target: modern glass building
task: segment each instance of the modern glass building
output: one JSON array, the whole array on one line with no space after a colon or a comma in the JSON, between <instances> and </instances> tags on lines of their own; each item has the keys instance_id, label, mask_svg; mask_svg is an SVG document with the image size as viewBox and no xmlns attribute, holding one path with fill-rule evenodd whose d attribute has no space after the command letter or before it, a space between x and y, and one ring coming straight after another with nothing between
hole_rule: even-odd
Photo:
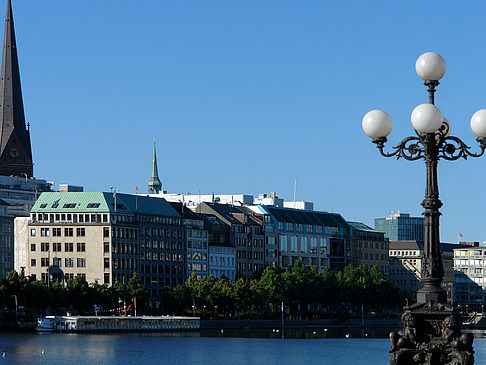
<instances>
[{"instance_id":1,"label":"modern glass building","mask_svg":"<svg viewBox=\"0 0 486 365\"><path fill-rule=\"evenodd\" d=\"M398 241L409 240L424 241L424 217L412 217L407 213L391 213L387 218L375 218L374 227L377 231L385 232L385 238L387 238L391 241Z\"/></svg>"}]
</instances>

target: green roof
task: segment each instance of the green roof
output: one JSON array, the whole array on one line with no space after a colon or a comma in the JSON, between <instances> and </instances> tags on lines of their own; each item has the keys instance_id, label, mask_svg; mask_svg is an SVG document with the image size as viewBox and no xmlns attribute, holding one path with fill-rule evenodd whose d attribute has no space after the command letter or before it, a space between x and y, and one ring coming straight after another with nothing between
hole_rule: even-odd
<instances>
[{"instance_id":1,"label":"green roof","mask_svg":"<svg viewBox=\"0 0 486 365\"><path fill-rule=\"evenodd\" d=\"M136 213L140 214L155 215L173 217L180 217L177 211L164 199L145 196L117 193L116 196L116 211L115 208L115 198L113 193L101 192L43 192L39 197L32 209L32 212L53 213L80 213L78 212L87 213L91 212L98 213L105 213L114 212L132 214Z\"/></svg>"}]
</instances>

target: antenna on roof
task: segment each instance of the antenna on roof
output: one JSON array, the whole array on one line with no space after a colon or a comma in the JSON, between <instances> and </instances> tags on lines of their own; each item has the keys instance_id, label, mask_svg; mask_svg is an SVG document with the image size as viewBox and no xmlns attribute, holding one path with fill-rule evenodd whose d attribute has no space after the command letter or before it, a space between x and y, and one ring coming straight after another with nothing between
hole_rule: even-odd
<instances>
[{"instance_id":1,"label":"antenna on roof","mask_svg":"<svg viewBox=\"0 0 486 365\"><path fill-rule=\"evenodd\" d=\"M295 210L296 202L296 179L294 179L294 188L293 203L294 201L293 207Z\"/></svg>"}]
</instances>

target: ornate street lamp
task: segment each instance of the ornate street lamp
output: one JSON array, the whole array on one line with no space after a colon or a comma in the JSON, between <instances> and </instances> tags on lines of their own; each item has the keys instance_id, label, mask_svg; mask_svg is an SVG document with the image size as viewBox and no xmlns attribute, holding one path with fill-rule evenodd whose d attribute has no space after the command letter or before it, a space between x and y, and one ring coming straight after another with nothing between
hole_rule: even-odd
<instances>
[{"instance_id":1,"label":"ornate street lamp","mask_svg":"<svg viewBox=\"0 0 486 365\"><path fill-rule=\"evenodd\" d=\"M481 150L477 153L470 152L470 147L458 138L450 135L450 127L449 123L434 104L434 95L437 87L446 70L446 63L439 54L430 51L420 56L416 63L416 72L423 79L429 94L429 103L417 106L412 112L411 119L416 135L404 138L391 152L385 152L384 147L392 128L392 120L386 112L379 110L372 110L365 115L362 122L364 132L371 137L382 155L386 157L394 157L415 160L424 159L426 166L426 185L425 198L421 204L424 208L424 253L421 272L422 287L417 294L417 303L405 306L402 320L404 327L402 331L390 333L390 338L392 345L390 352L390 365L410 364L447 364L470 365L474 363L473 334L462 334L460 328L462 321L457 308L448 304L446 291L440 286L444 275L440 249L439 222L441 202L439 196L437 173L437 164L440 159L455 160L462 158L483 156L486 146L486 109L478 110L471 119L471 127L477 138Z\"/></svg>"}]
</instances>

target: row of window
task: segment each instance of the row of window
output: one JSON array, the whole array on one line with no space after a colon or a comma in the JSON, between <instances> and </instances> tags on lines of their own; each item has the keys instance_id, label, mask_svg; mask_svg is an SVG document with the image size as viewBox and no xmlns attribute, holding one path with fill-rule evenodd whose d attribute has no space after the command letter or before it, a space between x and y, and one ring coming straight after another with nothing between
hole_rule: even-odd
<instances>
[{"instance_id":1,"label":"row of window","mask_svg":"<svg viewBox=\"0 0 486 365\"><path fill-rule=\"evenodd\" d=\"M52 251L55 252L62 252L62 243L58 242L54 242L53 244L52 242ZM73 252L74 250L74 243L70 242L66 242L65 244L64 242L64 251L67 252ZM86 250L86 244L83 242L79 242L77 243L76 244L76 252L85 252ZM50 243L48 242L44 242L40 243L41 248L41 252L49 252L50 250ZM31 251L34 252L37 250L37 244L33 243L30 246Z\"/></svg>"},{"instance_id":2,"label":"row of window","mask_svg":"<svg viewBox=\"0 0 486 365\"><path fill-rule=\"evenodd\" d=\"M242 251L238 250L237 253L237 259L249 259L262 260L265 258L263 257L264 253L263 252L251 251Z\"/></svg>"},{"instance_id":3,"label":"row of window","mask_svg":"<svg viewBox=\"0 0 486 365\"><path fill-rule=\"evenodd\" d=\"M40 228L40 236L43 237L49 237L51 233L51 229L52 231L52 236L55 237L61 237L62 235L62 228L58 227L54 227L56 228ZM64 236L67 237L73 237L74 235L74 229L72 228L64 228ZM86 234L85 228L79 227L77 228L76 229L76 236L79 237L84 237ZM35 237L37 233L37 229L35 228L31 228L30 233L31 237Z\"/></svg>"},{"instance_id":4,"label":"row of window","mask_svg":"<svg viewBox=\"0 0 486 365\"><path fill-rule=\"evenodd\" d=\"M327 250L327 238L322 238L310 237L310 247L308 244L309 242L308 237L300 237L300 248L298 240L299 241L297 236L290 236L290 252L313 253L317 253L326 254ZM289 252L288 238L287 235L280 235L280 250L283 252Z\"/></svg>"},{"instance_id":5,"label":"row of window","mask_svg":"<svg viewBox=\"0 0 486 365\"><path fill-rule=\"evenodd\" d=\"M233 257L216 257L210 256L210 260L209 261L210 265L229 266L234 267L235 263L235 258Z\"/></svg>"},{"instance_id":6,"label":"row of window","mask_svg":"<svg viewBox=\"0 0 486 365\"><path fill-rule=\"evenodd\" d=\"M175 254L151 252L146 252L143 256L143 258L147 261L155 261L176 262L183 262L184 255L180 254Z\"/></svg>"},{"instance_id":7,"label":"row of window","mask_svg":"<svg viewBox=\"0 0 486 365\"><path fill-rule=\"evenodd\" d=\"M63 263L63 262L62 258L53 258L52 261L52 265L49 264L49 258L41 258L40 261L40 266L43 267L47 267L51 266L58 267L62 267ZM64 266L67 267L74 267L75 258L65 258L64 261ZM77 258L76 261L76 267L80 267L82 268L86 267L86 258ZM31 259L31 266L36 268L37 264L37 259ZM109 258L108 260L108 268L109 266ZM105 266L106 264L106 260L108 259L105 259Z\"/></svg>"},{"instance_id":8,"label":"row of window","mask_svg":"<svg viewBox=\"0 0 486 365\"><path fill-rule=\"evenodd\" d=\"M253 239L253 240L245 238L237 237L236 240L236 246L246 246L251 247L253 241L253 247L258 247L263 248L263 239Z\"/></svg>"},{"instance_id":9,"label":"row of window","mask_svg":"<svg viewBox=\"0 0 486 365\"><path fill-rule=\"evenodd\" d=\"M141 248L164 249L169 250L167 249L178 250L183 250L183 242L181 241L173 241L153 240L141 240L140 245L141 243Z\"/></svg>"},{"instance_id":10,"label":"row of window","mask_svg":"<svg viewBox=\"0 0 486 365\"><path fill-rule=\"evenodd\" d=\"M32 213L31 217L34 222L49 223L108 223L108 214L84 214L62 213L49 213L51 214L43 213Z\"/></svg>"}]
</instances>

